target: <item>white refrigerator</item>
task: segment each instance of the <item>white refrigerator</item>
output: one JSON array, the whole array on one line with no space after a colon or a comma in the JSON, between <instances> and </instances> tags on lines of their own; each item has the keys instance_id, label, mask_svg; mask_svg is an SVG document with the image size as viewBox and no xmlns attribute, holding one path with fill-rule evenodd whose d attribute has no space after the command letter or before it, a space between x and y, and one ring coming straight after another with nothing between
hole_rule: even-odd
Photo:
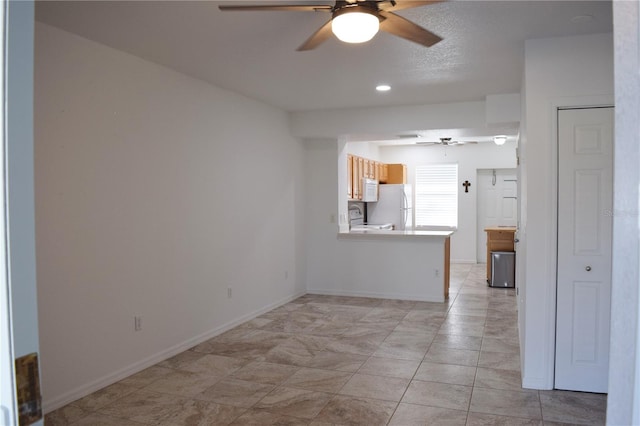
<instances>
[{"instance_id":1,"label":"white refrigerator","mask_svg":"<svg viewBox=\"0 0 640 426\"><path fill-rule=\"evenodd\" d=\"M410 230L413 228L412 221L412 196L411 185L405 184L380 184L379 189L378 202L367 203L367 224L393 224L395 230Z\"/></svg>"}]
</instances>

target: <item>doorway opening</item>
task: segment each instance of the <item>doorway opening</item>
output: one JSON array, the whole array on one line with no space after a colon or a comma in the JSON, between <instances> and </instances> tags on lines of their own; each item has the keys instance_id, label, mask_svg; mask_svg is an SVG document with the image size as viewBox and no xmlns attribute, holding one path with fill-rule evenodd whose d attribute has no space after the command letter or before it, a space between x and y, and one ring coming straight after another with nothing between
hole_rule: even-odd
<instances>
[{"instance_id":1,"label":"doorway opening","mask_svg":"<svg viewBox=\"0 0 640 426\"><path fill-rule=\"evenodd\" d=\"M476 259L477 263L486 263L486 235L485 228L506 226L513 227L517 226L517 198L518 194L517 175L517 168L507 169L477 169L477 180L478 184L476 232L477 236Z\"/></svg>"}]
</instances>

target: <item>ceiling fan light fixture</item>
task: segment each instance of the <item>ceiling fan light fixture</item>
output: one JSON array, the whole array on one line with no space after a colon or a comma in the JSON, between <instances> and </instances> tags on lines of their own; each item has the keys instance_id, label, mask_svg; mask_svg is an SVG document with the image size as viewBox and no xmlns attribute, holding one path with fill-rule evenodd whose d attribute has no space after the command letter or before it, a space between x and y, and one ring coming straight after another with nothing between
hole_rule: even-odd
<instances>
[{"instance_id":1,"label":"ceiling fan light fixture","mask_svg":"<svg viewBox=\"0 0 640 426\"><path fill-rule=\"evenodd\" d=\"M493 138L495 144L501 146L499 145L504 145L507 139L507 136L503 135L498 135Z\"/></svg>"},{"instance_id":2,"label":"ceiling fan light fixture","mask_svg":"<svg viewBox=\"0 0 640 426\"><path fill-rule=\"evenodd\" d=\"M337 38L342 41L348 43L362 43L370 40L375 36L379 29L379 20L377 16L367 11L363 8L358 8L358 11L351 11L347 10L342 13L337 13L332 20L332 31Z\"/></svg>"}]
</instances>

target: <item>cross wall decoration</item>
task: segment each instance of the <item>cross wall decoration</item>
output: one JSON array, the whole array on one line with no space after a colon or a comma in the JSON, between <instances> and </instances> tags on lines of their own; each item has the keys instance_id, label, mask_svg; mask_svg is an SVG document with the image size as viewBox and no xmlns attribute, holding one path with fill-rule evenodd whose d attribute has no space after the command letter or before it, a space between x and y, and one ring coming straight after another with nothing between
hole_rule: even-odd
<instances>
[{"instance_id":1,"label":"cross wall decoration","mask_svg":"<svg viewBox=\"0 0 640 426\"><path fill-rule=\"evenodd\" d=\"M466 187L465 188L465 193L466 193L470 192L468 190L469 186L471 186L471 184L468 180L464 180L466 181L462 183L462 186Z\"/></svg>"}]
</instances>

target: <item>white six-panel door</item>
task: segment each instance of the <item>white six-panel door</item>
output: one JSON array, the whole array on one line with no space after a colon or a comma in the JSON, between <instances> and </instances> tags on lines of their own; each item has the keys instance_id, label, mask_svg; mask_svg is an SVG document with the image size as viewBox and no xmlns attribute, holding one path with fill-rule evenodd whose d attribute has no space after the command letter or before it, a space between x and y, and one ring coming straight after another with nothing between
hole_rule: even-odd
<instances>
[{"instance_id":1,"label":"white six-panel door","mask_svg":"<svg viewBox=\"0 0 640 426\"><path fill-rule=\"evenodd\" d=\"M613 197L613 108L582 109L560 110L558 114L558 241L555 388L570 390L596 392L606 392L608 379L611 281L612 219Z\"/></svg>"}]
</instances>

